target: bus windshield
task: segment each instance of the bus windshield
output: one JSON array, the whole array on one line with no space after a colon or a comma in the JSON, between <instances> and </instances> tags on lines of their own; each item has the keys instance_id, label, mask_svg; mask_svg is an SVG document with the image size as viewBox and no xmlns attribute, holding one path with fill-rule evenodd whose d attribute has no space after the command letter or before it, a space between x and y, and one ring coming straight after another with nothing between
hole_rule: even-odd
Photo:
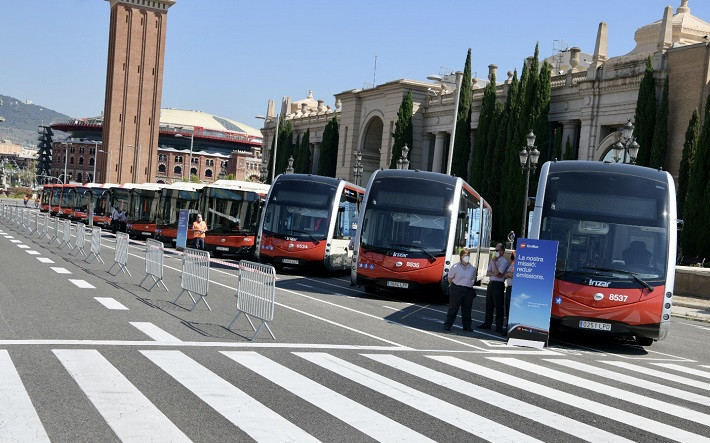
<instances>
[{"instance_id":1,"label":"bus windshield","mask_svg":"<svg viewBox=\"0 0 710 443\"><path fill-rule=\"evenodd\" d=\"M90 188L80 187L76 188L77 196L74 209L80 212L89 212L89 204L91 200L91 195Z\"/></svg>"},{"instance_id":2,"label":"bus windshield","mask_svg":"<svg viewBox=\"0 0 710 443\"><path fill-rule=\"evenodd\" d=\"M373 182L368 199L364 216L361 238L362 247L371 249L400 251L430 255L444 255L450 221L450 209L454 192L453 186L422 179L381 178Z\"/></svg>"},{"instance_id":3,"label":"bus windshield","mask_svg":"<svg viewBox=\"0 0 710 443\"><path fill-rule=\"evenodd\" d=\"M263 229L264 234L269 235L296 238L300 240L323 240L327 236L336 187L328 184L294 180L277 182L272 189L266 211Z\"/></svg>"},{"instance_id":4,"label":"bus windshield","mask_svg":"<svg viewBox=\"0 0 710 443\"><path fill-rule=\"evenodd\" d=\"M169 189L163 189L161 197L161 201L157 217L157 224L163 226L170 226L177 225L180 209L188 209L190 216L190 222L194 221L192 215L197 213L197 209L200 192L196 191Z\"/></svg>"},{"instance_id":5,"label":"bus windshield","mask_svg":"<svg viewBox=\"0 0 710 443\"><path fill-rule=\"evenodd\" d=\"M558 241L557 270L558 278L571 281L591 275L602 275L608 279L629 280L636 277L649 281L665 280L668 243L668 191L666 183L615 173L602 175L579 172L550 174L547 184L543 205L540 238Z\"/></svg>"},{"instance_id":6,"label":"bus windshield","mask_svg":"<svg viewBox=\"0 0 710 443\"><path fill-rule=\"evenodd\" d=\"M108 189L100 189L94 188L91 190L94 200L94 215L101 216L107 215L106 213L106 209L108 193Z\"/></svg>"},{"instance_id":7,"label":"bus windshield","mask_svg":"<svg viewBox=\"0 0 710 443\"><path fill-rule=\"evenodd\" d=\"M240 233L251 234L256 232L258 225L259 199L258 194L252 192L219 188L207 188L205 192L206 198L206 209L205 219L210 233L220 234L221 233Z\"/></svg>"},{"instance_id":8,"label":"bus windshield","mask_svg":"<svg viewBox=\"0 0 710 443\"><path fill-rule=\"evenodd\" d=\"M134 190L132 215L133 220L138 221L152 221L157 210L157 206L160 195L159 191L153 190Z\"/></svg>"},{"instance_id":9,"label":"bus windshield","mask_svg":"<svg viewBox=\"0 0 710 443\"><path fill-rule=\"evenodd\" d=\"M74 196L76 192L76 188L72 187L65 187L62 194L61 201L61 206L64 208L73 208L74 204Z\"/></svg>"}]
</instances>

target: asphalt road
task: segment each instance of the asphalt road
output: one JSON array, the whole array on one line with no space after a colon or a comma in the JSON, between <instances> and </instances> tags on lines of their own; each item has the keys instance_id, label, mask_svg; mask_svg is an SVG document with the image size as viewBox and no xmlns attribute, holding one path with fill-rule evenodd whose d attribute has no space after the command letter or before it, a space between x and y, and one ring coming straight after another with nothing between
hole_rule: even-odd
<instances>
[{"instance_id":1,"label":"asphalt road","mask_svg":"<svg viewBox=\"0 0 710 443\"><path fill-rule=\"evenodd\" d=\"M112 234L104 234L101 255L105 262L86 263L83 258L0 221L0 441L110 441L249 441L353 441L434 440L439 441L512 440L574 441L583 440L704 441L710 437L710 351L704 345L710 329L707 324L673 319L669 337L645 349L629 343L557 336L545 350L509 347L496 333L463 332L457 324L452 333L441 332L446 305L368 294L349 285L348 275L278 274L275 319L270 324L275 340L263 329L252 343L249 323L240 318L231 332L225 327L235 315L236 271L230 262L212 262L207 299L211 310L201 303L192 311L188 295L173 303L180 290L181 256L168 252L165 257L165 289L138 285L145 275L145 246L137 241L129 245L128 274L111 275L107 271L113 262L115 241ZM473 307L476 323L483 318L484 297L477 297Z\"/></svg>"}]
</instances>

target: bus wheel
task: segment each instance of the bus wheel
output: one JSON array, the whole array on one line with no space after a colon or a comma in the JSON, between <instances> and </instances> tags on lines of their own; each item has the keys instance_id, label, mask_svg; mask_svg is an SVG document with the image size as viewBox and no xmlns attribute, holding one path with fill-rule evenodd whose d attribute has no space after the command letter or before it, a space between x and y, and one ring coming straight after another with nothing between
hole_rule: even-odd
<instances>
[{"instance_id":1,"label":"bus wheel","mask_svg":"<svg viewBox=\"0 0 710 443\"><path fill-rule=\"evenodd\" d=\"M375 294L377 293L377 289L376 286L369 285L365 285L364 288L366 293L371 294Z\"/></svg>"},{"instance_id":2,"label":"bus wheel","mask_svg":"<svg viewBox=\"0 0 710 443\"><path fill-rule=\"evenodd\" d=\"M654 340L653 339L649 337L645 337L637 336L636 339L636 344L642 346L646 347L652 345Z\"/></svg>"}]
</instances>

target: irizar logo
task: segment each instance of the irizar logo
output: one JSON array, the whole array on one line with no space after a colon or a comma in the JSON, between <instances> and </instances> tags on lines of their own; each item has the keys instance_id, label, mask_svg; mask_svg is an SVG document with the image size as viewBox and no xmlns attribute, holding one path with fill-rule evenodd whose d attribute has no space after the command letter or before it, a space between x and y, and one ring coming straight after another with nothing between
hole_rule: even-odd
<instances>
[{"instance_id":1,"label":"irizar logo","mask_svg":"<svg viewBox=\"0 0 710 443\"><path fill-rule=\"evenodd\" d=\"M588 284L589 286L602 287L609 287L609 286L611 282L605 281L601 281L597 280L589 279Z\"/></svg>"}]
</instances>

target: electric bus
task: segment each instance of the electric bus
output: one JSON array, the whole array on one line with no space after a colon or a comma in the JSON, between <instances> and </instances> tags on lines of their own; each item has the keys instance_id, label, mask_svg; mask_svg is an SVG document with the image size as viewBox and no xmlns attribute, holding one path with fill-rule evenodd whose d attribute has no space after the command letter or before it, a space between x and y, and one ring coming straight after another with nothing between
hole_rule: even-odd
<instances>
[{"instance_id":1,"label":"electric bus","mask_svg":"<svg viewBox=\"0 0 710 443\"><path fill-rule=\"evenodd\" d=\"M447 276L451 267L459 261L459 251L464 247L470 250L471 262L477 269L477 281L484 277L488 264L492 217L491 207L478 193L460 178L438 173L412 170L378 170L371 176L361 211L361 229L357 230L355 258L351 268L351 283L365 287L366 292L375 293L379 289L414 291L425 291L431 294L446 294L448 287Z\"/></svg>"},{"instance_id":2,"label":"electric bus","mask_svg":"<svg viewBox=\"0 0 710 443\"><path fill-rule=\"evenodd\" d=\"M80 185L75 188L74 196L70 218L73 220L88 224L89 213L93 204L93 200L91 192L91 188L86 185Z\"/></svg>"},{"instance_id":3,"label":"electric bus","mask_svg":"<svg viewBox=\"0 0 710 443\"><path fill-rule=\"evenodd\" d=\"M64 185L58 184L52 188L51 195L49 199L49 212L51 216L57 216L60 211L62 196Z\"/></svg>"},{"instance_id":4,"label":"electric bus","mask_svg":"<svg viewBox=\"0 0 710 443\"><path fill-rule=\"evenodd\" d=\"M194 232L192 229L192 225L199 211L200 191L204 186L203 184L184 182L177 182L166 186L162 189L158 209L156 220L155 238L160 241L170 243L175 243L177 238L177 229L180 210L187 209L189 214L188 223L187 241L191 241L194 237Z\"/></svg>"},{"instance_id":5,"label":"electric bus","mask_svg":"<svg viewBox=\"0 0 710 443\"><path fill-rule=\"evenodd\" d=\"M588 161L545 162L541 170L530 237L558 241L558 249L551 318L553 325L612 336L635 337L637 344L647 346L667 335L670 322L675 270L677 230L676 199L673 179L668 172L627 164L610 164Z\"/></svg>"},{"instance_id":6,"label":"electric bus","mask_svg":"<svg viewBox=\"0 0 710 443\"><path fill-rule=\"evenodd\" d=\"M50 204L54 190L60 189L61 185L57 184L45 184L42 189L40 199L40 212L50 212Z\"/></svg>"},{"instance_id":7,"label":"electric bus","mask_svg":"<svg viewBox=\"0 0 710 443\"><path fill-rule=\"evenodd\" d=\"M203 212L203 216L208 228L205 238L205 248L215 255L228 254L234 254L242 256L250 256L254 253L255 239L258 228L261 204L269 189L269 185L257 183L229 180L219 180L202 188L200 207Z\"/></svg>"},{"instance_id":8,"label":"electric bus","mask_svg":"<svg viewBox=\"0 0 710 443\"><path fill-rule=\"evenodd\" d=\"M153 237L156 227L156 219L162 186L154 183L145 183L137 185L131 189L131 201L127 215L127 231L130 236L138 238L142 238Z\"/></svg>"},{"instance_id":9,"label":"electric bus","mask_svg":"<svg viewBox=\"0 0 710 443\"><path fill-rule=\"evenodd\" d=\"M57 214L59 217L66 218L73 218L74 206L74 199L76 195L77 191L77 184L62 184L62 189L59 207Z\"/></svg>"},{"instance_id":10,"label":"electric bus","mask_svg":"<svg viewBox=\"0 0 710 443\"><path fill-rule=\"evenodd\" d=\"M110 193L112 188L116 188L120 185L108 183L99 184L95 183L89 183L85 185L90 191L93 207L93 222L94 226L100 226L106 228L111 225L111 208L109 208Z\"/></svg>"},{"instance_id":11,"label":"electric bus","mask_svg":"<svg viewBox=\"0 0 710 443\"><path fill-rule=\"evenodd\" d=\"M269 191L262 214L255 252L256 257L259 261L271 263L275 265L304 266L319 265L330 271L350 269L353 255L349 244L356 231L358 220L358 206L365 192L363 188L339 179L306 174L281 174L276 178Z\"/></svg>"}]
</instances>

